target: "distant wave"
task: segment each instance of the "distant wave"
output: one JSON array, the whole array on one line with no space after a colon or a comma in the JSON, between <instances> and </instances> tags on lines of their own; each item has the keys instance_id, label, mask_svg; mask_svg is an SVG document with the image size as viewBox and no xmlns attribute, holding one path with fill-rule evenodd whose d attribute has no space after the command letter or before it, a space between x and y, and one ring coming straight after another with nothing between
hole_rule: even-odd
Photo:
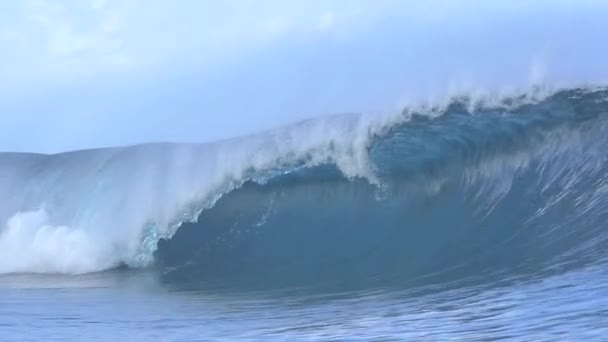
<instances>
[{"instance_id":1,"label":"distant wave","mask_svg":"<svg viewBox=\"0 0 608 342\"><path fill-rule=\"evenodd\" d=\"M130 267L159 267L171 280L247 279L248 283L261 285L308 282L348 283L360 279L412 281L474 275L480 269L513 274L553 272L600 262L608 256L608 153L608 91L604 88L560 90L539 98L537 92L480 102L463 96L439 106L409 108L393 115L346 115L325 117L254 135L208 144L151 144L48 155L0 153L0 191L4 195L0 210L0 273L88 273L126 265Z\"/></svg>"}]
</instances>

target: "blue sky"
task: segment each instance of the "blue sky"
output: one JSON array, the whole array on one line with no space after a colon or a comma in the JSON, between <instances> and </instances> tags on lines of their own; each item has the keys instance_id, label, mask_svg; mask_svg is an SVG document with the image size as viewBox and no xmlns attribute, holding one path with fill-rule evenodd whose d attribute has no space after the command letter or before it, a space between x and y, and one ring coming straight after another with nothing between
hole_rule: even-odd
<instances>
[{"instance_id":1,"label":"blue sky","mask_svg":"<svg viewBox=\"0 0 608 342\"><path fill-rule=\"evenodd\" d=\"M457 90L485 91L524 87L539 80L551 84L602 83L608 79L608 48L604 45L608 24L608 2L596 0L566 1L456 1L450 0L404 1L330 1L258 1L64 0L28 0L0 2L0 116L0 151L56 152L84 148L158 141L203 142L254 132L308 117L347 112L379 112L397 110L407 102L443 96Z\"/></svg>"}]
</instances>

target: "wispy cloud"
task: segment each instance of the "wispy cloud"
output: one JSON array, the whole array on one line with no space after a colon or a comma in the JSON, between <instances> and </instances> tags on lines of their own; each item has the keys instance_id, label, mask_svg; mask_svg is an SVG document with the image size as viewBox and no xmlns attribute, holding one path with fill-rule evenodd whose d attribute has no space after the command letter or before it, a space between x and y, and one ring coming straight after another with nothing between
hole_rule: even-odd
<instances>
[{"instance_id":1,"label":"wispy cloud","mask_svg":"<svg viewBox=\"0 0 608 342\"><path fill-rule=\"evenodd\" d=\"M81 74L87 70L111 68L126 68L136 62L125 48L123 34L125 17L132 8L132 4L126 2L95 0L88 2L60 2L36 0L27 0L12 9L13 13L3 14L3 16L12 15L15 19L11 24L0 27L0 36L2 40L3 50L12 51L12 60L6 60L7 56L1 58L5 69L23 77L28 73L41 74Z\"/></svg>"},{"instance_id":2,"label":"wispy cloud","mask_svg":"<svg viewBox=\"0 0 608 342\"><path fill-rule=\"evenodd\" d=\"M331 28L334 25L335 21L335 17L333 12L329 11L323 13L319 16L319 20L318 25L319 29L324 30Z\"/></svg>"},{"instance_id":3,"label":"wispy cloud","mask_svg":"<svg viewBox=\"0 0 608 342\"><path fill-rule=\"evenodd\" d=\"M0 20L0 42L3 51L11 51L10 55L0 56L0 73L11 74L23 81L28 76L79 77L109 71L124 71L147 65L156 68L183 62L195 64L199 67L215 68L213 64L251 51L255 51L281 40L287 40L294 36L317 35L355 25L363 18L373 17L373 13L390 6L386 5L370 6L359 0L348 3L333 1L288 2L272 1L243 1L229 0L222 2L178 2L123 0L54 1L39 0L25 0L8 7L0 17L13 20Z\"/></svg>"}]
</instances>

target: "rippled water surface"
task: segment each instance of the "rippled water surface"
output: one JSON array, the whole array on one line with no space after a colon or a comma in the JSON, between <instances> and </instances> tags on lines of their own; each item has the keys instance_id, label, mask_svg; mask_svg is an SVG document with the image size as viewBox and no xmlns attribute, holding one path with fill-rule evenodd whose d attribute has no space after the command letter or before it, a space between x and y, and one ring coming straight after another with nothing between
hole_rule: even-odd
<instances>
[{"instance_id":1,"label":"rippled water surface","mask_svg":"<svg viewBox=\"0 0 608 342\"><path fill-rule=\"evenodd\" d=\"M479 283L475 280L462 283L398 291L382 289L360 292L321 294L305 290L237 293L229 291L177 291L166 286L151 272L112 272L77 277L15 276L1 278L0 338L4 340L38 341L43 340L122 340L139 341L162 340L373 340L442 340L446 339L469 340L494 340L504 338L519 340L601 340L608 334L608 273L599 266L538 279L501 279L494 283Z\"/></svg>"}]
</instances>

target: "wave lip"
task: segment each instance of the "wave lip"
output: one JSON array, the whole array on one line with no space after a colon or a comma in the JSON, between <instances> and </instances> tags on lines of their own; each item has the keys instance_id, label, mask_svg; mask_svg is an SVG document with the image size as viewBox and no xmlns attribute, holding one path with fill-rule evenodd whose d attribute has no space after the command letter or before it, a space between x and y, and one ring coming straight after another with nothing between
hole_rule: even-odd
<instances>
[{"instance_id":1,"label":"wave lip","mask_svg":"<svg viewBox=\"0 0 608 342\"><path fill-rule=\"evenodd\" d=\"M517 268L533 258L538 264L593 259L590 247L605 243L600 228L605 217L606 160L604 135L607 91L601 88L563 90L541 99L507 98L490 104L458 99L443 107L410 109L391 117L355 115L326 117L255 135L209 144L155 144L44 155L0 154L0 189L10 200L0 205L0 219L6 223L0 235L0 273L87 273L126 264L135 267L148 266L155 262L170 269L195 269L206 275L228 275L249 257L251 269L261 271L289 260L301 270L310 269L309 275L332 277L332 263L368 278L394 275L420 277L450 269ZM579 239L567 243L565 221L579 233ZM314 250L326 256L321 259L309 254ZM487 251L500 245L501 254ZM513 253L521 255L513 260L505 261ZM199 224L178 227L198 219ZM157 252L158 240L167 239Z\"/></svg>"}]
</instances>

